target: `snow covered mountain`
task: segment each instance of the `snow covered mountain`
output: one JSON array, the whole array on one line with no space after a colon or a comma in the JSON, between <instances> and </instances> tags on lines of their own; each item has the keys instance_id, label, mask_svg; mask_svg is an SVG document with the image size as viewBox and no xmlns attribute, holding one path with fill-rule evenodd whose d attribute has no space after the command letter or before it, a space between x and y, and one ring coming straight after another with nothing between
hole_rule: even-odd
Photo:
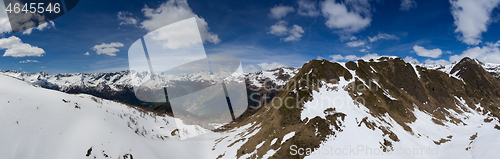
<instances>
[{"instance_id":1,"label":"snow covered mountain","mask_svg":"<svg viewBox=\"0 0 500 159\"><path fill-rule=\"evenodd\" d=\"M47 89L22 81L17 78L3 74L0 78L0 123L3 128L0 132L0 152L5 159L23 158L30 159L56 159L79 158L86 159L90 158L99 159L115 158L122 159L145 158L151 159L158 158L215 158L236 156L237 150L242 143L234 143L230 140L253 135L256 130L251 124L236 128L230 131L214 132L195 125L186 125L179 119L168 116L162 113L154 112L138 107L131 106L85 94L68 94L63 92Z\"/></svg>"},{"instance_id":2,"label":"snow covered mountain","mask_svg":"<svg viewBox=\"0 0 500 159\"><path fill-rule=\"evenodd\" d=\"M136 107L132 107L115 102L84 94L73 95L38 87L5 75L0 75L0 122L2 126L0 133L0 152L5 159L22 158L118 158L163 158L167 156L175 156L177 152L183 152L185 147L189 147L189 144L179 147L180 143L190 143L193 148L193 142L181 142L180 139L208 132L199 126L185 125L173 118L162 114L153 113ZM186 153L178 153L178 157L187 156L196 157L196 154Z\"/></svg>"},{"instance_id":3,"label":"snow covered mountain","mask_svg":"<svg viewBox=\"0 0 500 159\"><path fill-rule=\"evenodd\" d=\"M0 132L0 152L10 158L129 158L234 158L465 158L499 158L500 136L500 79L494 77L488 68L496 68L491 64L482 64L467 57L452 65L435 67L407 63L396 57L383 57L367 61L361 60L344 63L334 63L324 60L313 60L306 63L300 68L283 68L246 75L250 98L254 96L259 106L243 115L234 122L225 125L215 131L208 131L197 126L180 124L180 131L168 126L178 119L91 96L79 94L69 94L45 89L5 76L0 74L0 121L6 130ZM195 136L181 141L190 135Z\"/></svg>"},{"instance_id":4,"label":"snow covered mountain","mask_svg":"<svg viewBox=\"0 0 500 159\"><path fill-rule=\"evenodd\" d=\"M125 71L110 73L74 73L50 75L44 72L34 73L29 73L21 71L13 71L5 70L7 71L0 70L0 73L3 74L15 77L32 84L41 86L45 88L54 89L66 92L77 87L88 88L108 86L112 91L121 91L123 88L137 86L138 81L133 81L133 76L150 76L150 74L146 73L131 71ZM299 68L289 67L284 67L266 71L259 71L255 73L240 74L232 75L232 79L238 79L239 76L244 76L252 85L261 86L266 80L274 82L279 85L284 85L289 78L294 76L298 72ZM199 81L216 82L214 81L209 81L211 74L203 72L179 76L169 76L170 81Z\"/></svg>"},{"instance_id":5,"label":"snow covered mountain","mask_svg":"<svg viewBox=\"0 0 500 159\"><path fill-rule=\"evenodd\" d=\"M124 71L112 73L75 73L50 75L44 72L34 73L30 73L19 71L4 71L0 70L0 74L8 75L41 87L69 93L84 93L111 100L117 100L125 103L164 111L167 108L159 107L153 104L142 102L136 98L133 89L133 87L138 85L139 81L135 81L133 77L146 76L150 76L150 74L131 71ZM298 72L299 68L289 67L285 67L266 71L261 71L254 73L240 74L232 75L227 79L243 82L242 79L246 80L247 87L258 88L264 85L270 87L277 87L285 85L287 81L291 78ZM182 81L188 81L198 83L207 83L209 84L217 81L207 80L212 75L205 73L194 73L176 77L170 76L169 78L171 82ZM268 96L273 97L276 92L261 92L264 90L260 90L259 95L252 97L255 99L260 99L261 94L269 94ZM155 78L155 80L161 80L157 83L168 83L162 78ZM256 102L250 102L251 104L258 105ZM248 93L252 94L253 90ZM213 75L217 77L219 75Z\"/></svg>"},{"instance_id":6,"label":"snow covered mountain","mask_svg":"<svg viewBox=\"0 0 500 159\"><path fill-rule=\"evenodd\" d=\"M313 60L305 64L296 76L286 85L286 89L275 97L273 101L255 113L252 117L230 125L228 129L250 124L256 129L253 136L239 138L235 143L244 142L238 150L237 157L242 158L305 158L467 158L498 158L499 154L500 130L499 116L500 112L500 80L487 72L476 61L466 58L451 67L448 73L441 71L446 69L430 69L406 63L401 58L384 57L369 61L360 60L346 63L334 63L324 60Z\"/></svg>"},{"instance_id":7,"label":"snow covered mountain","mask_svg":"<svg viewBox=\"0 0 500 159\"><path fill-rule=\"evenodd\" d=\"M20 71L0 70L0 74L3 74L15 77L35 85L64 92L77 93L87 93L84 90L92 90L97 91L107 89L114 92L120 92L132 88L133 86L137 86L138 81L133 81L132 77L136 76L149 76L151 75L132 71L125 71L109 73L74 73L50 75L44 72L35 73L31 73ZM266 86L271 87L277 87L285 85L300 69L300 67L282 67L271 70L263 70L251 73L232 75L230 79L237 79L244 78L249 86L260 87ZM205 80L211 76L207 73L194 73L181 76L171 76L169 77L171 81L200 81L212 83L216 81ZM500 64L484 63L476 59L473 59L487 71L495 77L500 78ZM437 70L449 73L451 69L456 63L445 65L429 65L418 63L409 63L413 65Z\"/></svg>"},{"instance_id":8,"label":"snow covered mountain","mask_svg":"<svg viewBox=\"0 0 500 159\"><path fill-rule=\"evenodd\" d=\"M427 64L412 62L408 62L411 64L415 66L418 66L423 67L429 69L439 70L449 74L451 70L457 63L458 62L455 62L451 64L446 65L438 64L431 65ZM473 59L476 63L480 65L481 67L492 75L497 78L500 78L500 64L486 63L484 63L480 61L477 59Z\"/></svg>"}]
</instances>

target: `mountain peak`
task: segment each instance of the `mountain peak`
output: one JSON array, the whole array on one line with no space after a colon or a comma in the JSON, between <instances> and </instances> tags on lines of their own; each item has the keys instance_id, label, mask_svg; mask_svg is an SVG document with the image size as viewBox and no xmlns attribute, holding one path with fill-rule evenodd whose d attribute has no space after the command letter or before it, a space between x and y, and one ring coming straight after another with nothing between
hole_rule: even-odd
<instances>
[{"instance_id":1,"label":"mountain peak","mask_svg":"<svg viewBox=\"0 0 500 159\"><path fill-rule=\"evenodd\" d=\"M488 73L481 67L480 63L476 62L479 60L474 60L468 57L465 57L459 62L451 69L450 74L453 74L461 78L468 78L465 76L479 76L477 75L484 73Z\"/></svg>"}]
</instances>

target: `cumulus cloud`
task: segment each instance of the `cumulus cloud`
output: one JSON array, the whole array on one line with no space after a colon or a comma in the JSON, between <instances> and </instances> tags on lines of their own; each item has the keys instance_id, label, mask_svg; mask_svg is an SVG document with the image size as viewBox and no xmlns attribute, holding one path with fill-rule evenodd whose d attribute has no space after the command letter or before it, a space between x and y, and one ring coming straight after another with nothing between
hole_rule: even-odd
<instances>
[{"instance_id":1,"label":"cumulus cloud","mask_svg":"<svg viewBox=\"0 0 500 159\"><path fill-rule=\"evenodd\" d=\"M135 18L131 17L132 15L133 14L125 11L121 11L119 12L118 12L117 16L119 21L120 21L119 25L136 25L138 22L139 21Z\"/></svg>"},{"instance_id":2,"label":"cumulus cloud","mask_svg":"<svg viewBox=\"0 0 500 159\"><path fill-rule=\"evenodd\" d=\"M340 37L341 42L348 41L353 41L359 39L355 36L350 35L352 34L339 34L339 39Z\"/></svg>"},{"instance_id":3,"label":"cumulus cloud","mask_svg":"<svg viewBox=\"0 0 500 159\"><path fill-rule=\"evenodd\" d=\"M39 61L35 60L27 60L23 61L18 62L20 63L41 63Z\"/></svg>"},{"instance_id":4,"label":"cumulus cloud","mask_svg":"<svg viewBox=\"0 0 500 159\"><path fill-rule=\"evenodd\" d=\"M201 46L202 42L198 29L197 25L196 18L192 18L186 19L164 27L154 31L145 36L146 41L152 40L154 45L160 45L164 49L170 49L174 50L179 49L184 49L190 47L197 47Z\"/></svg>"},{"instance_id":5,"label":"cumulus cloud","mask_svg":"<svg viewBox=\"0 0 500 159\"><path fill-rule=\"evenodd\" d=\"M299 15L313 17L319 16L320 14L319 10L317 8L318 4L316 0L298 0L297 2L298 6L299 6L297 11Z\"/></svg>"},{"instance_id":6,"label":"cumulus cloud","mask_svg":"<svg viewBox=\"0 0 500 159\"><path fill-rule=\"evenodd\" d=\"M370 42L375 42L379 40L399 40L399 37L398 37L394 35L383 33L379 33L379 34L373 37L368 37L368 38Z\"/></svg>"},{"instance_id":7,"label":"cumulus cloud","mask_svg":"<svg viewBox=\"0 0 500 159\"><path fill-rule=\"evenodd\" d=\"M436 60L428 59L424 61L425 64L434 65L445 65L449 64L453 62L457 62L466 57L477 59L483 62L490 63L494 63L499 64L500 62L500 41L495 42L497 43L491 43L487 42L482 46L471 47L466 50L462 52L462 54L453 55L449 57L449 60L441 59ZM404 60L408 62L413 60L418 61L412 57L407 56Z\"/></svg>"},{"instance_id":8,"label":"cumulus cloud","mask_svg":"<svg viewBox=\"0 0 500 159\"><path fill-rule=\"evenodd\" d=\"M417 54L417 55L425 57L437 58L438 57L443 53L441 49L438 48L430 50L426 49L425 48L421 46L415 45L413 48L413 49Z\"/></svg>"},{"instance_id":9,"label":"cumulus cloud","mask_svg":"<svg viewBox=\"0 0 500 159\"><path fill-rule=\"evenodd\" d=\"M270 31L267 33L279 36L287 36L287 37L280 39L286 42L291 41L299 41L302 36L303 32L304 34L305 32L302 27L301 27L297 25L293 25L290 27L288 27L288 23L286 21L280 20L275 24L270 27Z\"/></svg>"},{"instance_id":10,"label":"cumulus cloud","mask_svg":"<svg viewBox=\"0 0 500 159\"><path fill-rule=\"evenodd\" d=\"M420 63L417 59L410 56L406 56L404 59L405 62L413 62Z\"/></svg>"},{"instance_id":11,"label":"cumulus cloud","mask_svg":"<svg viewBox=\"0 0 500 159\"><path fill-rule=\"evenodd\" d=\"M189 6L186 0L169 0L166 2L161 4L158 8L154 9L147 6L145 6L142 10L147 20L145 20L140 23L140 27L145 29L150 32L167 25L183 20L190 18L195 17L201 37L204 42L210 42L216 44L220 42L217 34L214 34L208 31L209 30L208 23L201 17L193 13L192 9Z\"/></svg>"},{"instance_id":12,"label":"cumulus cloud","mask_svg":"<svg viewBox=\"0 0 500 159\"><path fill-rule=\"evenodd\" d=\"M39 25L39 26L27 29L21 33L25 35L30 35L34 29L41 31L45 29L54 28L55 28L55 23L53 21L49 21L49 22Z\"/></svg>"},{"instance_id":13,"label":"cumulus cloud","mask_svg":"<svg viewBox=\"0 0 500 159\"><path fill-rule=\"evenodd\" d=\"M260 67L265 70L269 70L281 67L286 67L286 65L280 63L274 62L270 63L261 63L256 65L260 66Z\"/></svg>"},{"instance_id":14,"label":"cumulus cloud","mask_svg":"<svg viewBox=\"0 0 500 159\"><path fill-rule=\"evenodd\" d=\"M425 64L430 65L446 65L450 64L450 62L446 60L443 59L435 60L428 59L424 61Z\"/></svg>"},{"instance_id":15,"label":"cumulus cloud","mask_svg":"<svg viewBox=\"0 0 500 159\"><path fill-rule=\"evenodd\" d=\"M269 30L268 34L278 35L276 36L282 36L287 34L288 32L288 25L287 27L288 23L285 21L281 20L279 21L275 24L270 27L270 32Z\"/></svg>"},{"instance_id":16,"label":"cumulus cloud","mask_svg":"<svg viewBox=\"0 0 500 159\"><path fill-rule=\"evenodd\" d=\"M368 0L347 0L343 2L338 3L334 0L326 0L321 3L321 10L323 15L326 19L325 23L327 27L340 31L342 33L352 33L357 32L369 26L372 20L371 17L371 11L370 13L371 8Z\"/></svg>"},{"instance_id":17,"label":"cumulus cloud","mask_svg":"<svg viewBox=\"0 0 500 159\"><path fill-rule=\"evenodd\" d=\"M280 19L290 13L295 11L295 9L294 8L290 6L277 5L270 9L269 17L276 19Z\"/></svg>"},{"instance_id":18,"label":"cumulus cloud","mask_svg":"<svg viewBox=\"0 0 500 159\"><path fill-rule=\"evenodd\" d=\"M301 27L297 25L293 25L292 28L289 29L289 33L290 35L282 40L286 42L291 41L299 41L302 36L302 35L304 32L305 31Z\"/></svg>"},{"instance_id":19,"label":"cumulus cloud","mask_svg":"<svg viewBox=\"0 0 500 159\"><path fill-rule=\"evenodd\" d=\"M380 55L379 55L375 53L371 54L367 54L363 56L359 57L355 55L351 55L343 56L338 54L336 55L330 55L331 61L352 61L356 60L361 59L365 60L376 59L380 57Z\"/></svg>"},{"instance_id":20,"label":"cumulus cloud","mask_svg":"<svg viewBox=\"0 0 500 159\"><path fill-rule=\"evenodd\" d=\"M105 54L111 56L116 56L116 54L115 53L119 51L117 48L125 46L122 43L118 42L113 42L108 44L104 43L103 43L99 45L95 45L93 48L93 50L97 52L98 55L103 54Z\"/></svg>"},{"instance_id":21,"label":"cumulus cloud","mask_svg":"<svg viewBox=\"0 0 500 159\"><path fill-rule=\"evenodd\" d=\"M365 42L361 40L357 40L359 41L353 41L346 43L347 46L352 47L358 47L366 45L365 44Z\"/></svg>"},{"instance_id":22,"label":"cumulus cloud","mask_svg":"<svg viewBox=\"0 0 500 159\"><path fill-rule=\"evenodd\" d=\"M465 57L468 57L477 59L484 62L491 63L500 63L500 41L495 42L497 43L487 43L481 47L479 46L473 47L466 50L461 53L463 54L450 56L450 60L451 62L458 61Z\"/></svg>"},{"instance_id":23,"label":"cumulus cloud","mask_svg":"<svg viewBox=\"0 0 500 159\"><path fill-rule=\"evenodd\" d=\"M454 23L456 27L455 32L462 35L457 38L468 45L476 45L480 43L482 38L482 33L487 31L487 28L491 22L491 14L492 10L498 6L500 2L500 0L450 0L451 6L451 13L454 18Z\"/></svg>"},{"instance_id":24,"label":"cumulus cloud","mask_svg":"<svg viewBox=\"0 0 500 159\"><path fill-rule=\"evenodd\" d=\"M358 59L368 60L371 59L376 59L380 57L381 56L375 53L371 54L367 54L361 57L357 58Z\"/></svg>"},{"instance_id":25,"label":"cumulus cloud","mask_svg":"<svg viewBox=\"0 0 500 159\"><path fill-rule=\"evenodd\" d=\"M339 61L344 59L345 58L341 55L337 54L338 55L332 55L328 56L331 58L331 61Z\"/></svg>"},{"instance_id":26,"label":"cumulus cloud","mask_svg":"<svg viewBox=\"0 0 500 159\"><path fill-rule=\"evenodd\" d=\"M417 4L415 0L401 0L401 5L400 10L402 10L406 11L411 9L418 6L417 5Z\"/></svg>"},{"instance_id":27,"label":"cumulus cloud","mask_svg":"<svg viewBox=\"0 0 500 159\"><path fill-rule=\"evenodd\" d=\"M21 41L21 39L15 36L12 36L8 38L1 38L0 41L0 48L2 49L6 49L5 54L4 52L3 56L19 57L34 56L38 56L38 57L42 56L45 52L44 50L40 48L35 46L31 46L30 44L24 43Z\"/></svg>"},{"instance_id":28,"label":"cumulus cloud","mask_svg":"<svg viewBox=\"0 0 500 159\"><path fill-rule=\"evenodd\" d=\"M87 52L83 55L88 55L86 56L90 55L89 52Z\"/></svg>"}]
</instances>

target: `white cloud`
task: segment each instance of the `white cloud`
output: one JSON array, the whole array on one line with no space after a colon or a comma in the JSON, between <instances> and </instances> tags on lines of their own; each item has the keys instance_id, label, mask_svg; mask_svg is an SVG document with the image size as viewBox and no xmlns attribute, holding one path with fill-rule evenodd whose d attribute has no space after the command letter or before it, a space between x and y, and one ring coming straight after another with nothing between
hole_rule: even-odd
<instances>
[{"instance_id":1,"label":"white cloud","mask_svg":"<svg viewBox=\"0 0 500 159\"><path fill-rule=\"evenodd\" d=\"M417 5L417 4L415 0L401 0L401 5L400 10L404 10L406 11L411 9L418 6Z\"/></svg>"},{"instance_id":2,"label":"white cloud","mask_svg":"<svg viewBox=\"0 0 500 159\"><path fill-rule=\"evenodd\" d=\"M304 32L305 31L301 27L297 25L293 25L291 29L290 27L289 33L290 35L282 40L286 42L291 41L299 41L302 36L302 35Z\"/></svg>"},{"instance_id":3,"label":"white cloud","mask_svg":"<svg viewBox=\"0 0 500 159\"><path fill-rule=\"evenodd\" d=\"M281 67L286 67L286 65L280 63L274 62L270 63L261 63L256 65L260 66L260 67L265 70L269 70Z\"/></svg>"},{"instance_id":4,"label":"white cloud","mask_svg":"<svg viewBox=\"0 0 500 159\"><path fill-rule=\"evenodd\" d=\"M39 61L35 60L27 60L23 61L18 62L20 63L41 63Z\"/></svg>"},{"instance_id":5,"label":"white cloud","mask_svg":"<svg viewBox=\"0 0 500 159\"><path fill-rule=\"evenodd\" d=\"M281 20L279 21L275 24L270 27L270 31L267 33L275 35L280 36L286 35L288 33L288 29L287 27L288 23L285 21Z\"/></svg>"},{"instance_id":6,"label":"white cloud","mask_svg":"<svg viewBox=\"0 0 500 159\"><path fill-rule=\"evenodd\" d=\"M299 41L302 36L303 32L304 34L305 32L302 27L298 26L299 25L294 25L289 28L288 29L288 24L286 21L280 20L275 24L270 27L270 32L269 30L268 34L278 35L276 36L284 36L288 35L288 37L280 39L286 42L291 41Z\"/></svg>"},{"instance_id":7,"label":"white cloud","mask_svg":"<svg viewBox=\"0 0 500 159\"><path fill-rule=\"evenodd\" d=\"M469 48L466 50L462 52L462 54L453 55L449 57L449 60L440 59L438 60L434 60L428 59L424 61L425 64L434 65L445 65L449 64L453 62L457 62L466 57L477 59L483 62L490 63L500 64L500 40L495 43L488 43L490 42L485 43L482 47L478 46ZM406 59L405 57L405 61L409 61ZM409 58L413 58L411 57L406 57Z\"/></svg>"},{"instance_id":8,"label":"white cloud","mask_svg":"<svg viewBox=\"0 0 500 159\"><path fill-rule=\"evenodd\" d=\"M406 56L404 59L405 62L415 62L420 63L417 59L410 56Z\"/></svg>"},{"instance_id":9,"label":"white cloud","mask_svg":"<svg viewBox=\"0 0 500 159\"><path fill-rule=\"evenodd\" d=\"M500 64L500 41L495 42L497 43L486 43L484 46L480 47L478 46L470 48L469 48L461 53L463 54L458 55L454 55L450 57L450 61L452 62L461 60L462 58L467 57L474 58L484 62L491 63L495 63Z\"/></svg>"},{"instance_id":10,"label":"white cloud","mask_svg":"<svg viewBox=\"0 0 500 159\"><path fill-rule=\"evenodd\" d=\"M441 59L437 60L426 59L424 63L428 65L446 65L450 64L450 62L446 60Z\"/></svg>"},{"instance_id":11,"label":"white cloud","mask_svg":"<svg viewBox=\"0 0 500 159\"><path fill-rule=\"evenodd\" d=\"M87 52L83 55L90 55L89 52Z\"/></svg>"},{"instance_id":12,"label":"white cloud","mask_svg":"<svg viewBox=\"0 0 500 159\"><path fill-rule=\"evenodd\" d=\"M349 0L342 3L336 3L335 0L325 0L321 5L322 14L326 19L326 24L329 28L338 30L342 33L352 33L357 32L369 26L371 22L370 4L369 4L368 0Z\"/></svg>"},{"instance_id":13,"label":"white cloud","mask_svg":"<svg viewBox=\"0 0 500 159\"><path fill-rule=\"evenodd\" d=\"M113 42L108 44L104 43L103 43L99 45L95 45L93 48L97 53L98 55L103 54L105 54L111 56L116 56L116 54L114 54L120 50L116 49L119 47L123 47L124 45L122 43L118 42Z\"/></svg>"},{"instance_id":14,"label":"white cloud","mask_svg":"<svg viewBox=\"0 0 500 159\"><path fill-rule=\"evenodd\" d=\"M204 19L193 13L192 9L188 5L187 0L170 0L160 5L157 9L150 8L146 5L142 10L144 15L147 19L140 23L142 28L143 28L150 32L167 25L183 20L190 18L195 17L201 37L204 42L210 42L216 44L220 42L217 34L214 34L208 31L209 29L207 22Z\"/></svg>"},{"instance_id":15,"label":"white cloud","mask_svg":"<svg viewBox=\"0 0 500 159\"><path fill-rule=\"evenodd\" d=\"M181 49L185 49L191 47L203 47L202 44L203 43L197 25L196 18L192 18L186 19L169 25L156 30L152 32L145 36L145 40L147 41L151 40L154 41L153 45L161 46L165 49L170 49L174 50Z\"/></svg>"},{"instance_id":16,"label":"white cloud","mask_svg":"<svg viewBox=\"0 0 500 159\"><path fill-rule=\"evenodd\" d=\"M354 55L348 55L344 57L344 59L349 61L356 60L360 59L360 58Z\"/></svg>"},{"instance_id":17,"label":"white cloud","mask_svg":"<svg viewBox=\"0 0 500 159\"><path fill-rule=\"evenodd\" d=\"M258 70L254 65L250 64L249 65L243 68L243 71L246 73L257 72Z\"/></svg>"},{"instance_id":18,"label":"white cloud","mask_svg":"<svg viewBox=\"0 0 500 159\"><path fill-rule=\"evenodd\" d=\"M413 49L417 54L417 55L425 57L437 58L438 57L443 53L441 49L438 48L430 50L424 48L424 47L416 45L414 45Z\"/></svg>"},{"instance_id":19,"label":"white cloud","mask_svg":"<svg viewBox=\"0 0 500 159\"><path fill-rule=\"evenodd\" d=\"M337 54L338 55L332 55L328 56L331 58L331 61L337 61L342 60L345 58L341 55Z\"/></svg>"},{"instance_id":20,"label":"white cloud","mask_svg":"<svg viewBox=\"0 0 500 159\"><path fill-rule=\"evenodd\" d=\"M277 5L270 9L269 17L276 19L280 19L290 13L295 11L295 9L294 8L290 6Z\"/></svg>"},{"instance_id":21,"label":"white cloud","mask_svg":"<svg viewBox=\"0 0 500 159\"><path fill-rule=\"evenodd\" d=\"M343 56L338 54L336 55L332 55L328 56L333 60L330 61L342 61L346 60L347 61L351 61L361 59L365 60L376 59L380 57L380 55L379 55L375 53L371 54L367 54L361 57L359 57L355 55L351 55Z\"/></svg>"},{"instance_id":22,"label":"white cloud","mask_svg":"<svg viewBox=\"0 0 500 159\"><path fill-rule=\"evenodd\" d=\"M457 38L468 45L476 45L480 43L482 38L482 33L487 31L487 27L491 22L491 14L492 10L498 6L500 2L500 0L450 0L451 6L451 13L454 18L454 23L457 28L454 32L463 34Z\"/></svg>"},{"instance_id":23,"label":"white cloud","mask_svg":"<svg viewBox=\"0 0 500 159\"><path fill-rule=\"evenodd\" d=\"M54 28L55 28L55 23L53 21L49 21L49 22L39 25L39 26L27 29L21 33L25 35L30 35L34 29L41 31L45 29Z\"/></svg>"},{"instance_id":24,"label":"white cloud","mask_svg":"<svg viewBox=\"0 0 500 159\"><path fill-rule=\"evenodd\" d=\"M342 42L347 41L351 41L359 39L355 36L350 35L352 34L345 34L341 33L340 35L339 33L339 37L341 41Z\"/></svg>"},{"instance_id":25,"label":"white cloud","mask_svg":"<svg viewBox=\"0 0 500 159\"><path fill-rule=\"evenodd\" d=\"M320 14L319 10L317 8L318 4L316 0L298 0L297 3L299 7L298 6L298 10L297 10L299 15L313 17L319 16Z\"/></svg>"},{"instance_id":26,"label":"white cloud","mask_svg":"<svg viewBox=\"0 0 500 159\"><path fill-rule=\"evenodd\" d=\"M366 52L364 53L370 52L366 49L360 49L360 52Z\"/></svg>"},{"instance_id":27,"label":"white cloud","mask_svg":"<svg viewBox=\"0 0 500 159\"><path fill-rule=\"evenodd\" d=\"M355 47L364 46L365 44L365 42L361 40L357 40L359 41L352 41L345 44L350 47Z\"/></svg>"},{"instance_id":28,"label":"white cloud","mask_svg":"<svg viewBox=\"0 0 500 159\"><path fill-rule=\"evenodd\" d=\"M29 28L31 29L28 29L22 32L23 35L30 35L32 33L33 29L34 28Z\"/></svg>"},{"instance_id":29,"label":"white cloud","mask_svg":"<svg viewBox=\"0 0 500 159\"><path fill-rule=\"evenodd\" d=\"M376 59L380 57L381 56L376 53L372 53L374 54L367 54L359 58L360 59L367 60L372 59Z\"/></svg>"},{"instance_id":30,"label":"white cloud","mask_svg":"<svg viewBox=\"0 0 500 159\"><path fill-rule=\"evenodd\" d=\"M398 37L394 35L383 33L379 33L379 34L373 37L368 37L368 38L370 42L375 42L379 40L399 40L399 37Z\"/></svg>"},{"instance_id":31,"label":"white cloud","mask_svg":"<svg viewBox=\"0 0 500 159\"><path fill-rule=\"evenodd\" d=\"M119 21L120 21L119 25L135 25L139 22L138 21L136 18L130 17L133 15L130 13L125 11L122 11L118 12L117 16Z\"/></svg>"},{"instance_id":32,"label":"white cloud","mask_svg":"<svg viewBox=\"0 0 500 159\"><path fill-rule=\"evenodd\" d=\"M0 41L0 48L2 49L6 49L6 50L3 56L21 57L32 56L42 56L45 52L44 50L40 48L35 46L31 46L30 44L23 43L20 38L19 38L15 36L12 36L8 38L1 38Z\"/></svg>"}]
</instances>

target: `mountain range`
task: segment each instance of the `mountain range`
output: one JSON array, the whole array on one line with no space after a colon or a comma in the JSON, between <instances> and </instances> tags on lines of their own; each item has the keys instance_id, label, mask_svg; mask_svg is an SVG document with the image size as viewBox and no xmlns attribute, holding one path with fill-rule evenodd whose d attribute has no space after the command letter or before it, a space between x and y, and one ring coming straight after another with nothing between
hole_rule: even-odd
<instances>
[{"instance_id":1,"label":"mountain range","mask_svg":"<svg viewBox=\"0 0 500 159\"><path fill-rule=\"evenodd\" d=\"M194 125L188 125L168 114L168 106L125 100L134 96L132 77L138 73L126 71L116 73L70 74L49 75L45 73L31 73L12 71L1 71L0 81L0 107L2 114L2 124L6 129L0 136L0 152L10 158L105 158L187 158L337 158L497 158L499 154L500 133L500 65L483 63L474 59L466 58L449 65L428 65L405 61L397 57L381 57L376 59L351 61L346 63L331 62L326 60L311 60L299 68L283 68L238 75L244 76L249 97L249 109L233 122L224 125L213 132ZM171 81L192 81L215 82L203 80L203 75L196 74L175 78ZM169 123L176 123L178 127L169 127ZM151 111L149 107L160 111Z\"/></svg>"}]
</instances>

